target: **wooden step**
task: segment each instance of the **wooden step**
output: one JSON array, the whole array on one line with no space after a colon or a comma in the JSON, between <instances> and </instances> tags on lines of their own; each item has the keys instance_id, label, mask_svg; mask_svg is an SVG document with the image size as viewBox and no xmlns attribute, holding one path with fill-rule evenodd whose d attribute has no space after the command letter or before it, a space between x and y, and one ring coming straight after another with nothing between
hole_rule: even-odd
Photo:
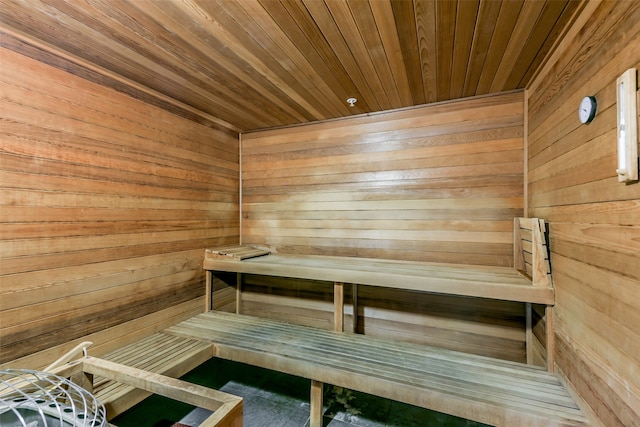
<instances>
[{"instance_id":1,"label":"wooden step","mask_svg":"<svg viewBox=\"0 0 640 427\"><path fill-rule=\"evenodd\" d=\"M556 376L539 367L414 344L378 339L361 335L339 333L253 317L219 312L208 312L184 321L165 330L168 334L211 342L215 347L215 356L278 371L383 397L493 425L506 426L567 426L588 425L587 419Z\"/></svg>"},{"instance_id":2,"label":"wooden step","mask_svg":"<svg viewBox=\"0 0 640 427\"><path fill-rule=\"evenodd\" d=\"M176 378L183 375L211 358L213 354L212 345L201 340L179 337L160 332L147 337L103 356L102 359L150 372ZM138 403L152 393L104 378L96 377L94 381L94 394L105 406L109 420Z\"/></svg>"}]
</instances>

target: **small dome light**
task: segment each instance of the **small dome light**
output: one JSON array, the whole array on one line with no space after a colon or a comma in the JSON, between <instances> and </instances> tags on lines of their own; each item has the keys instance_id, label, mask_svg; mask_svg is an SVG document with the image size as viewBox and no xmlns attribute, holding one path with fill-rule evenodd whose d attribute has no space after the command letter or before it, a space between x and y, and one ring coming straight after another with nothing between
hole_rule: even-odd
<instances>
[{"instance_id":1,"label":"small dome light","mask_svg":"<svg viewBox=\"0 0 640 427\"><path fill-rule=\"evenodd\" d=\"M356 102L357 102L357 99L353 97L349 98L345 101L349 104L350 107L354 107Z\"/></svg>"}]
</instances>

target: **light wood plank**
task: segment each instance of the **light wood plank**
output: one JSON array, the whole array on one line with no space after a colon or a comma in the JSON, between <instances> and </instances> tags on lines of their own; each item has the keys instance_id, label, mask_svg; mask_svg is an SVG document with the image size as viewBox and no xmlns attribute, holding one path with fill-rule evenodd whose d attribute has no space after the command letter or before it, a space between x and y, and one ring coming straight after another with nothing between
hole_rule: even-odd
<instances>
[{"instance_id":1,"label":"light wood plank","mask_svg":"<svg viewBox=\"0 0 640 427\"><path fill-rule=\"evenodd\" d=\"M485 244L509 244L511 237L510 226L499 211L503 209L522 209L522 135L510 133L516 124L522 129L522 94L506 94L498 97L479 98L407 111L392 112L375 118L363 117L334 123L319 123L314 126L243 134L243 242L264 245L274 249L295 248L295 252L314 253L323 247L340 248L340 253L363 253L376 240L379 248L394 246L399 248L394 258L412 258L420 255L409 254L411 246L435 247L445 241L453 245L447 250L453 259L475 259L474 249L460 253L454 245L464 240L478 243L478 251ZM452 209L450 221L461 225L465 215L477 209L496 210L492 219L503 224L506 233L502 235L476 234L470 230L459 233L422 231L421 225L403 220L413 209ZM492 262L489 256L484 257L489 264L510 265L511 257L496 254ZM395 221L366 222L361 220L385 213ZM510 137L496 137L484 132L491 128L499 133L506 132ZM426 249L425 257L441 260ZM434 134L440 135L438 142L428 143ZM311 219L315 220L305 223L284 220Z\"/></svg>"},{"instance_id":2,"label":"light wood plank","mask_svg":"<svg viewBox=\"0 0 640 427\"><path fill-rule=\"evenodd\" d=\"M322 419L323 421L322 411L323 413L323 383L318 381L312 380L311 382L310 405L310 427L321 427L323 424Z\"/></svg>"},{"instance_id":3,"label":"light wood plank","mask_svg":"<svg viewBox=\"0 0 640 427\"><path fill-rule=\"evenodd\" d=\"M219 426L236 425L234 419L242 416L242 398L194 384L188 383L165 376L128 366L114 363L106 360L90 357L83 359L83 370L91 374L109 377L115 381L128 384L132 387L145 390L150 394L154 393L192 405L214 411L213 415L206 420L207 425Z\"/></svg>"},{"instance_id":4,"label":"light wood plank","mask_svg":"<svg viewBox=\"0 0 640 427\"><path fill-rule=\"evenodd\" d=\"M627 315L638 310L636 286L640 276L634 240L639 186L620 186L615 175L616 164L615 147L608 143L615 140L615 79L625 70L639 64L640 9L637 3L587 2L579 6L572 25L547 62L531 83L529 92L529 203L531 216L543 216L549 221L551 256L557 299L550 322L555 323L555 333L549 346L554 346L551 363L563 374L592 411L593 422L602 425L632 425L640 416L637 409L640 396L635 372L630 374L637 364L637 334L626 327L631 320ZM592 126L581 125L575 118L575 106L586 93L595 94L599 103L598 115Z\"/></svg>"},{"instance_id":5,"label":"light wood plank","mask_svg":"<svg viewBox=\"0 0 640 427\"><path fill-rule=\"evenodd\" d=\"M102 71L85 62L85 74L74 75L76 58L35 43L43 51L20 51L11 35L4 32L0 74L2 111L8 125L2 158L0 209L3 231L0 246L2 256L0 324L4 327L0 363L24 363L23 367L41 367L51 362L67 342L94 341L98 347L131 335L123 325L138 327L147 334L156 327L192 312L194 303L201 306L202 284L201 255L192 250L239 239L237 223L239 168L237 134L206 121L199 123L108 87L90 77ZM87 26L71 18L85 15L71 4L56 4L69 12L70 32ZM32 6L40 11L55 7L36 2ZM109 77L128 85L109 72ZM33 28L43 28L39 22Z\"/></svg>"},{"instance_id":6,"label":"light wood plank","mask_svg":"<svg viewBox=\"0 0 640 427\"><path fill-rule=\"evenodd\" d=\"M182 375L212 357L213 349L211 345L207 345L201 342L187 339L177 339L166 334L158 333L137 342L121 348L104 356L104 360L126 366L131 369L135 368L149 373L178 377ZM143 390L138 390L135 384L127 385L105 374L98 374L95 378L95 394L105 405L110 419L122 413L147 397L150 393Z\"/></svg>"},{"instance_id":7,"label":"light wood plank","mask_svg":"<svg viewBox=\"0 0 640 427\"><path fill-rule=\"evenodd\" d=\"M254 258L240 262L228 261L217 259L205 259L204 268L208 270L267 275L309 279L319 279L337 282L350 283L459 295L473 296L525 302L534 302L553 305L553 288L533 287L529 281L510 268L498 267L465 266L453 264L421 263L344 257L277 255L270 255L265 257Z\"/></svg>"},{"instance_id":8,"label":"light wood plank","mask_svg":"<svg viewBox=\"0 0 640 427\"><path fill-rule=\"evenodd\" d=\"M334 330L337 332L344 332L344 283L336 282L334 284Z\"/></svg>"},{"instance_id":9,"label":"light wood plank","mask_svg":"<svg viewBox=\"0 0 640 427\"><path fill-rule=\"evenodd\" d=\"M586 419L559 381L552 375L539 368L403 343L394 343L356 335L342 334L243 316L207 313L170 328L168 333L212 340L216 344L217 356L269 368L327 383L375 394L385 397L497 425L508 425L516 421L519 425L535 425L543 420L550 425L587 424Z\"/></svg>"}]
</instances>

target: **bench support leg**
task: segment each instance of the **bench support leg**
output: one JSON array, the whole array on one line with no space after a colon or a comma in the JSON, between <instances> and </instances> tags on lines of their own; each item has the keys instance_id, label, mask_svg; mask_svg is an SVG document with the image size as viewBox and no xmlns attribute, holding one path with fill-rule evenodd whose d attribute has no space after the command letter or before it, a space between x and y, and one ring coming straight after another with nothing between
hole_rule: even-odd
<instances>
[{"instance_id":1,"label":"bench support leg","mask_svg":"<svg viewBox=\"0 0 640 427\"><path fill-rule=\"evenodd\" d=\"M206 285L205 288L205 307L204 311L207 312L211 311L213 309L212 292L213 272L209 270L205 270Z\"/></svg>"},{"instance_id":2,"label":"bench support leg","mask_svg":"<svg viewBox=\"0 0 640 427\"><path fill-rule=\"evenodd\" d=\"M237 315L241 313L241 309L242 287L242 273L237 273L236 282L236 307L235 311Z\"/></svg>"},{"instance_id":3,"label":"bench support leg","mask_svg":"<svg viewBox=\"0 0 640 427\"><path fill-rule=\"evenodd\" d=\"M533 334L533 322L532 303L525 303L526 327L526 337L525 341L526 349L526 364L534 364L533 341L535 338Z\"/></svg>"},{"instance_id":4,"label":"bench support leg","mask_svg":"<svg viewBox=\"0 0 640 427\"><path fill-rule=\"evenodd\" d=\"M359 316L358 299L358 285L356 284L352 284L352 295L353 317L353 328L352 332L354 333L358 333L358 326L359 328L358 320Z\"/></svg>"},{"instance_id":5,"label":"bench support leg","mask_svg":"<svg viewBox=\"0 0 640 427\"><path fill-rule=\"evenodd\" d=\"M323 383L315 380L311 380L310 405L310 427L322 427L323 394Z\"/></svg>"},{"instance_id":6,"label":"bench support leg","mask_svg":"<svg viewBox=\"0 0 640 427\"><path fill-rule=\"evenodd\" d=\"M70 379L73 383L81 387L90 393L94 392L93 384L93 380L94 376L91 374L83 372L79 372L79 373L71 376Z\"/></svg>"},{"instance_id":7,"label":"bench support leg","mask_svg":"<svg viewBox=\"0 0 640 427\"><path fill-rule=\"evenodd\" d=\"M334 331L340 332L344 332L344 284L339 282L335 282L334 285Z\"/></svg>"},{"instance_id":8,"label":"bench support leg","mask_svg":"<svg viewBox=\"0 0 640 427\"><path fill-rule=\"evenodd\" d=\"M554 331L555 327L554 325L553 306L547 305L545 309L546 337L546 353L547 371L554 374L555 366L555 340Z\"/></svg>"}]
</instances>

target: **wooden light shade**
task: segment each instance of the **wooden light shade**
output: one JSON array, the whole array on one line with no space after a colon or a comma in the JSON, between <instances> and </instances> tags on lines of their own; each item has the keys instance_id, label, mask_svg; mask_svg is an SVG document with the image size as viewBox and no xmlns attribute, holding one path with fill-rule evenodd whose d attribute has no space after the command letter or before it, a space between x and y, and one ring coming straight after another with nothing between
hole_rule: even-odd
<instances>
[{"instance_id":1,"label":"wooden light shade","mask_svg":"<svg viewBox=\"0 0 640 427\"><path fill-rule=\"evenodd\" d=\"M619 77L616 84L617 98L617 127L618 149L618 167L617 172L619 182L629 182L638 180L638 127L636 91L637 93L637 70L633 68L628 70Z\"/></svg>"}]
</instances>

